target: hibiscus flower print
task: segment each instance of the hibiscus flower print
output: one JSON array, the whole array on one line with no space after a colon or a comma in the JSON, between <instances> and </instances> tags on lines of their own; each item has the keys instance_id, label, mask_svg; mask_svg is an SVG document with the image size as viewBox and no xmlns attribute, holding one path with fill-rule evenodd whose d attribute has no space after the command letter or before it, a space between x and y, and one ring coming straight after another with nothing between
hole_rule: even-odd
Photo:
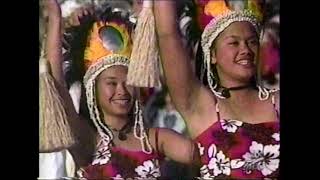
<instances>
[{"instance_id":1,"label":"hibiscus flower print","mask_svg":"<svg viewBox=\"0 0 320 180\"><path fill-rule=\"evenodd\" d=\"M140 177L145 178L153 178L160 177L160 171L159 166L158 166L156 161L154 160L143 161L143 165L138 166L135 170L135 171Z\"/></svg>"},{"instance_id":2,"label":"hibiscus flower print","mask_svg":"<svg viewBox=\"0 0 320 180\"><path fill-rule=\"evenodd\" d=\"M239 127L244 123L242 122L237 120L227 119L224 119L220 120L220 121L222 129L228 131L226 132L230 132L235 133L238 128Z\"/></svg>"},{"instance_id":3,"label":"hibiscus flower print","mask_svg":"<svg viewBox=\"0 0 320 180\"><path fill-rule=\"evenodd\" d=\"M218 176L220 174L230 175L231 171L230 162L229 158L228 158L224 155L222 151L219 151L216 155L216 157L210 159L208 166L209 169L213 171L213 175L216 176Z\"/></svg>"},{"instance_id":4,"label":"hibiscus flower print","mask_svg":"<svg viewBox=\"0 0 320 180\"><path fill-rule=\"evenodd\" d=\"M206 179L204 180L208 179L212 179L215 177L210 174L210 173L207 165L203 165L200 169L200 173L201 179L200 177L201 180Z\"/></svg>"},{"instance_id":5,"label":"hibiscus flower print","mask_svg":"<svg viewBox=\"0 0 320 180\"><path fill-rule=\"evenodd\" d=\"M280 134L278 133L274 133L272 136L275 140L279 142L280 140Z\"/></svg>"},{"instance_id":6,"label":"hibiscus flower print","mask_svg":"<svg viewBox=\"0 0 320 180\"><path fill-rule=\"evenodd\" d=\"M201 157L204 153L204 148L200 143L196 143L198 144L198 147L200 155Z\"/></svg>"},{"instance_id":7,"label":"hibiscus flower print","mask_svg":"<svg viewBox=\"0 0 320 180\"><path fill-rule=\"evenodd\" d=\"M231 171L232 169L236 169L241 167L246 163L241 159L234 159L230 160L221 150L217 153L217 148L215 144L211 144L208 150L209 163L207 165L203 165L200 169L200 174L202 179L213 179L213 178L218 176L221 174L229 176L231 175Z\"/></svg>"},{"instance_id":8,"label":"hibiscus flower print","mask_svg":"<svg viewBox=\"0 0 320 180\"><path fill-rule=\"evenodd\" d=\"M254 141L253 141L249 149L250 152L245 153L243 156L245 163L243 166L244 170L249 174L254 170L259 170L265 176L269 175L273 172L277 170L279 166L279 157L280 153L279 150L280 146L278 145L267 145L265 146Z\"/></svg>"},{"instance_id":9,"label":"hibiscus flower print","mask_svg":"<svg viewBox=\"0 0 320 180\"><path fill-rule=\"evenodd\" d=\"M109 148L109 146L105 146L100 148L99 148L95 154L94 157L94 161L93 159L92 165L96 165L97 164L102 165L108 163L111 157L111 152Z\"/></svg>"},{"instance_id":10,"label":"hibiscus flower print","mask_svg":"<svg viewBox=\"0 0 320 180\"><path fill-rule=\"evenodd\" d=\"M78 177L83 179L86 179L82 177L84 177L85 170L82 168L81 168L76 172Z\"/></svg>"},{"instance_id":11,"label":"hibiscus flower print","mask_svg":"<svg viewBox=\"0 0 320 180\"><path fill-rule=\"evenodd\" d=\"M116 180L123 180L125 178L121 178L123 177L119 174L116 175L116 176L111 179Z\"/></svg>"},{"instance_id":12,"label":"hibiscus flower print","mask_svg":"<svg viewBox=\"0 0 320 180\"><path fill-rule=\"evenodd\" d=\"M230 175L231 171L231 168L230 159L224 155L224 153L220 150L217 154L217 149L215 144L212 144L208 149L208 157L210 158L207 168L211 171L210 175L214 177L219 175L221 174ZM208 177L208 175L205 176Z\"/></svg>"}]
</instances>

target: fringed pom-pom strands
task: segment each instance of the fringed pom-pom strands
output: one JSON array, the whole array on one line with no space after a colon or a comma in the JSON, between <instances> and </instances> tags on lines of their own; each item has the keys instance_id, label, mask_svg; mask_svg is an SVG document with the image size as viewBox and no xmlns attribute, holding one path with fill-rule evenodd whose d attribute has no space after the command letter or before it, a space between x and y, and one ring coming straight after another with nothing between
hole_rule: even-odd
<instances>
[{"instance_id":1,"label":"fringed pom-pom strands","mask_svg":"<svg viewBox=\"0 0 320 180\"><path fill-rule=\"evenodd\" d=\"M58 151L62 149L66 149L76 143L76 141L72 133L71 128L68 122L68 118L62 98L57 90L56 85L53 78L50 73L45 70L49 70L46 66L47 61L42 57L40 61L39 88L40 95L39 100L39 122L39 141L40 139L39 148L39 152L51 152Z\"/></svg>"},{"instance_id":2,"label":"fringed pom-pom strands","mask_svg":"<svg viewBox=\"0 0 320 180\"><path fill-rule=\"evenodd\" d=\"M137 25L135 31L135 35L133 43L133 47L130 60L131 59L128 71L127 85L128 84L139 87L160 87L161 85L160 78L159 55L156 36L155 24L155 20L152 8L153 4L152 5L153 1L144 1L143 9L139 15Z\"/></svg>"}]
</instances>

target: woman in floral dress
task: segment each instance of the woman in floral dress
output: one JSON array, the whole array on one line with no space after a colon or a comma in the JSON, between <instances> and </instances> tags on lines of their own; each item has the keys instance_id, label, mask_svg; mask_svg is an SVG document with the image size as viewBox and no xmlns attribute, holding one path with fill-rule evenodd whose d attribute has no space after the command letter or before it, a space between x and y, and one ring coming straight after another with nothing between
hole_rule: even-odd
<instances>
[{"instance_id":1,"label":"woman in floral dress","mask_svg":"<svg viewBox=\"0 0 320 180\"><path fill-rule=\"evenodd\" d=\"M279 91L265 89L260 82L258 67L259 63L259 39L262 26L263 15L262 10L263 1L255 0L242 1L220 0L200 0L197 2L198 8L198 21L203 30L199 46L203 56L201 60L203 66L200 79L206 81L207 85L203 84L192 71L187 51L184 47L176 24L176 1L155 1L154 9L156 20L156 26L161 57L167 84L174 104L183 117L191 136L198 144L201 157L202 166L200 170L203 179L250 179L277 178L279 171L280 146L279 133Z\"/></svg>"},{"instance_id":2,"label":"woman in floral dress","mask_svg":"<svg viewBox=\"0 0 320 180\"><path fill-rule=\"evenodd\" d=\"M131 27L130 22L115 14L111 16L105 16L94 21L88 32L87 40L84 49L84 54L85 74L83 79L89 114L95 129L90 126L89 122L76 113L66 87L66 83L63 77L62 70L61 35L61 10L57 0L46 0L46 6L48 10L49 18L48 24L47 53L52 75L55 78L58 88L65 100L65 104L70 118L70 124L78 140L77 144L69 149L79 169L78 176L89 179L132 178L144 178L153 179L161 176L159 166L160 161L166 156L173 160L183 163L190 164L197 159L198 151L193 149L197 148L192 141L187 139L171 130L160 128L152 128L148 129L144 127L139 99L139 89L126 85L126 78L132 45L131 38Z\"/></svg>"}]
</instances>

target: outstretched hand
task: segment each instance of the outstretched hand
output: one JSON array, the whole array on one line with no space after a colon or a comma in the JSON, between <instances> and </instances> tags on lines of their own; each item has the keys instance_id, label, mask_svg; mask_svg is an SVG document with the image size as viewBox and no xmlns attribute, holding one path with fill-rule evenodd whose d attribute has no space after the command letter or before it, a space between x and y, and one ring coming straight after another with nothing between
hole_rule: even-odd
<instances>
[{"instance_id":1,"label":"outstretched hand","mask_svg":"<svg viewBox=\"0 0 320 180\"><path fill-rule=\"evenodd\" d=\"M44 2L45 8L48 14L49 18L52 17L62 18L61 17L61 9L59 3L58 4L57 0L43 0Z\"/></svg>"},{"instance_id":2,"label":"outstretched hand","mask_svg":"<svg viewBox=\"0 0 320 180\"><path fill-rule=\"evenodd\" d=\"M96 15L95 14L95 10L93 5L85 5L87 6L80 7L75 10L70 16L68 20L69 25L72 26L77 26L81 25L81 21L87 17Z\"/></svg>"}]
</instances>

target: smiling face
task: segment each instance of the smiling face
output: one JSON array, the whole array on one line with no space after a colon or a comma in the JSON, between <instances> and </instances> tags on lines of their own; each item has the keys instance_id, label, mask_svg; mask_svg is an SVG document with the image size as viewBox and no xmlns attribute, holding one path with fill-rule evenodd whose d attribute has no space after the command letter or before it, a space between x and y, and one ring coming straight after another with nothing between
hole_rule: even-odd
<instances>
[{"instance_id":1,"label":"smiling face","mask_svg":"<svg viewBox=\"0 0 320 180\"><path fill-rule=\"evenodd\" d=\"M135 89L131 86L126 85L126 80L128 68L124 66L117 65L106 69L96 78L97 84L97 94L98 104L104 115L119 116L127 116L132 108L134 103Z\"/></svg>"},{"instance_id":2,"label":"smiling face","mask_svg":"<svg viewBox=\"0 0 320 180\"><path fill-rule=\"evenodd\" d=\"M217 38L213 47L212 54L213 54L211 63L216 65L216 68L222 85L231 84L231 83L227 81L237 81L243 83L248 83L255 74L256 72L256 61L258 53L259 47L259 42L257 34L254 27L248 22L234 22L221 33Z\"/></svg>"}]
</instances>

